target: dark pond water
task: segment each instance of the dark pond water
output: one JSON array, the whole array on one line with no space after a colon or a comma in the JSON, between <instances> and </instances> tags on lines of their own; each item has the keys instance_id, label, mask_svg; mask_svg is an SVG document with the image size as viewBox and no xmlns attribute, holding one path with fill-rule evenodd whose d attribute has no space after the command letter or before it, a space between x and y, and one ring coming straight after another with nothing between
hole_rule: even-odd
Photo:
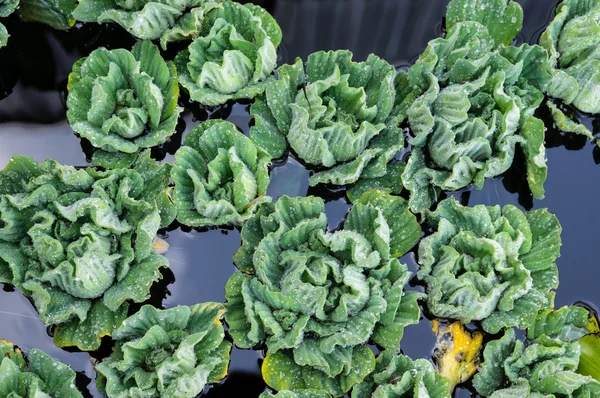
<instances>
[{"instance_id":1,"label":"dark pond water","mask_svg":"<svg viewBox=\"0 0 600 398\"><path fill-rule=\"evenodd\" d=\"M40 161L52 157L63 163L79 166L87 164L84 149L66 122L64 96L67 77L73 62L100 46L131 48L133 39L118 27L93 25L78 27L69 32L56 32L37 24L22 24L10 18L6 23L11 34L9 46L0 51L0 119L0 169L15 154L29 155ZM557 295L557 306L578 302L600 303L597 225L600 221L597 205L600 192L600 153L585 138L562 136L549 122L546 141L549 172L544 200L532 200L525 180L522 159L517 159L513 168L502 177L487 181L483 190L465 190L456 194L467 204L515 204L524 209L546 207L557 215L563 226L563 249L559 263L561 285ZM399 67L405 67L415 60L429 41L441 34L447 0L278 0L260 3L272 12L282 27L284 38L280 51L280 63L290 62L320 49L350 49L359 61L372 52ZM162 283L154 289L153 303L165 307L209 301L224 301L224 284L235 269L230 258L240 245L239 230L216 230L200 232L177 228L163 232L171 247L167 255L171 265ZM25 349L40 348L77 371L79 385L92 396L99 396L93 382L95 375L88 353L65 351L57 348L28 300L8 285L0 289L0 337L13 342ZM335 227L343 220L348 207L342 193L308 188L308 172L293 158L273 169L269 195L276 197L286 194L291 196L318 195L325 197L331 228ZM257 397L264 387L260 374L260 352L234 349L228 379L208 392L209 397ZM187 110L179 127L181 133L155 154L170 160L185 133L205 118L227 118L247 133L250 121L244 104L207 109L191 105L184 99ZM558 0L522 0L525 16L525 26L517 41L535 42L550 19ZM401 345L404 353L414 358L429 358L435 341L430 322L425 319L418 325L408 327ZM600 132L600 122L585 118L590 127ZM410 253L403 260L415 269L414 257ZM457 396L471 396L467 389L457 391ZM93 354L100 358L107 350Z\"/></svg>"}]
</instances>

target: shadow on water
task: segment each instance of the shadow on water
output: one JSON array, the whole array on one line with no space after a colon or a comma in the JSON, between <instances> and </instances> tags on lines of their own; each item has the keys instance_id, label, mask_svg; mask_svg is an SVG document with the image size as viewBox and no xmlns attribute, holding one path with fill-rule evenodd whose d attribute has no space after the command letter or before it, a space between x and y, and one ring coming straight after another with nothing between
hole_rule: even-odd
<instances>
[{"instance_id":1,"label":"shadow on water","mask_svg":"<svg viewBox=\"0 0 600 398\"><path fill-rule=\"evenodd\" d=\"M74 62L99 47L130 48L134 42L133 38L117 25L79 24L69 32L57 32L38 24L24 24L12 17L4 20L11 34L8 46L0 51L0 167L4 166L13 154L22 153L40 160L50 156L64 163L84 167L92 154L91 144L73 135L65 119L65 96L68 75ZM514 204L524 209L547 207L558 216L563 226L563 249L559 264L561 284L556 301L559 306L579 301L600 303L597 281L600 276L596 253L597 199L600 195L600 150L584 138L559 132L552 124L549 113L542 106L538 114L547 124L546 141L549 172L544 200L534 200L527 185L523 152L517 151L513 167L501 177L487 181L481 191L466 189L452 194L464 204ZM289 62L321 49L350 49L358 61L373 52L397 66L406 66L415 60L428 41L442 34L442 20L448 0L432 0L424 7L421 0L267 0L259 2L273 13L282 27L285 39L279 50L279 63ZM149 303L161 308L224 300L224 285L235 269L231 257L241 244L239 229L210 229L198 231L175 224L161 233L171 246L166 255L172 268L163 271L163 279L153 287ZM10 286L4 285L0 291L0 338L7 338L25 349L40 348L77 370L77 383L87 397L100 397L95 388L93 368L86 353L62 350L56 347L28 300ZM326 186L309 187L310 170L291 156L275 162L271 171L272 180L268 193L271 197L316 195L324 198L331 230L342 224L349 207L344 191ZM168 142L151 152L158 160L173 161L173 155L193 127L206 119L223 118L235 123L246 135L252 122L247 112L249 102L229 103L219 107L205 107L189 101L189 97L183 92L179 102L186 110L177 127L177 132ZM254 398L266 388L260 374L261 352L233 348L230 375L220 384L210 388L205 396L213 398L240 396ZM402 352L414 358L430 358L435 339L430 323L425 314L421 323L407 327L402 342ZM552 15L554 7L540 6L539 0L522 0L526 25L517 41L535 42ZM93 358L100 359L110 354L110 339L106 339L100 350L91 354ZM417 268L414 250L401 259L414 273ZM582 121L596 133L600 133L600 120L583 117ZM467 387L455 393L459 397L472 396ZM173 56L178 49L175 45L166 52L167 59ZM411 289L423 290L419 282L413 279Z\"/></svg>"}]
</instances>

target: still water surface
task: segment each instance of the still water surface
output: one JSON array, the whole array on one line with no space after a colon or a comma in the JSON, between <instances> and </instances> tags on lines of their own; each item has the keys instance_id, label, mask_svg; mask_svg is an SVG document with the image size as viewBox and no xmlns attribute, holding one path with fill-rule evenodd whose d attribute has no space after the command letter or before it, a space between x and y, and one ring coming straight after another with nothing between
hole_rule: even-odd
<instances>
[{"instance_id":1,"label":"still water surface","mask_svg":"<svg viewBox=\"0 0 600 398\"><path fill-rule=\"evenodd\" d=\"M130 48L134 40L119 27L91 25L76 28L69 32L55 32L37 24L22 24L12 18L6 24L11 34L8 48L0 50L0 119L0 169L15 154L29 155L40 161L52 157L63 163L79 166L87 165L84 147L65 121L64 95L67 77L73 62L100 46ZM582 137L564 136L547 124L547 153L549 172L545 200L533 200L527 188L522 162L516 161L514 167L502 177L486 181L483 191L465 190L454 194L467 204L514 204L523 209L545 207L557 215L563 227L562 255L558 261L561 285L557 295L557 306L583 301L600 304L597 226L600 222L597 204L600 192L600 152ZM282 27L284 38L279 54L281 63L293 62L296 57L305 57L313 51L346 48L353 51L356 60L363 60L371 52L383 57L399 68L409 66L425 47L427 42L441 34L447 0L279 0L259 2L274 15ZM216 229L197 232L175 226L162 232L171 246L167 256L171 265L160 285L154 288L152 303L166 308L208 301L224 301L224 287L228 277L236 270L230 258L240 245L239 231L235 229ZM8 285L0 289L0 338L11 341L25 349L40 348L59 360L69 364L78 372L78 383L86 392L85 396L99 397L93 382L95 376L89 355L81 352L68 352L54 346L51 337L27 299ZM343 219L349 207L342 193L308 187L309 171L292 158L272 169L269 195L275 198L285 194L292 196L319 195L325 198L331 228L335 228ZM260 376L260 352L234 349L228 379L208 392L207 397L257 397L265 387ZM250 121L245 103L207 109L189 103L184 97L182 105L188 108L178 128L180 133L155 154L169 161L184 135L199 122L208 118L226 118L247 133ZM552 16L557 0L522 0L525 16L524 30L516 41L535 42ZM421 324L407 327L402 344L403 352L413 358L429 358L435 341L429 320L424 319ZM414 254L408 254L402 260L415 270ZM600 124L586 118L590 128L600 133ZM471 396L464 388L455 395L462 397ZM108 353L106 349L94 354L97 359Z\"/></svg>"}]
</instances>

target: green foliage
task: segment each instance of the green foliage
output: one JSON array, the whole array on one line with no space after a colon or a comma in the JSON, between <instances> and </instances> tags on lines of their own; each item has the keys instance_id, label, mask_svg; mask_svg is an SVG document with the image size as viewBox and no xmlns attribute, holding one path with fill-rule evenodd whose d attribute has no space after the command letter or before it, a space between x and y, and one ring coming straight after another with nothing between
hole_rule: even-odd
<instances>
[{"instance_id":1,"label":"green foliage","mask_svg":"<svg viewBox=\"0 0 600 398\"><path fill-rule=\"evenodd\" d=\"M523 11L519 3L511 0L451 0L448 6L446 17L446 29L449 30L455 25L461 22L473 21L481 24L485 26L496 46L502 45L510 45L522 28L523 20Z\"/></svg>"},{"instance_id":2,"label":"green foliage","mask_svg":"<svg viewBox=\"0 0 600 398\"><path fill-rule=\"evenodd\" d=\"M265 194L269 183L268 167L271 159L265 151L257 147L252 141L237 130L236 126L229 122L213 119L196 126L186 137L184 145L176 152L172 175L175 186L172 197L178 209L178 221L186 225L194 227L229 225L241 226L254 212L260 204L270 200Z\"/></svg>"},{"instance_id":3,"label":"green foliage","mask_svg":"<svg viewBox=\"0 0 600 398\"><path fill-rule=\"evenodd\" d=\"M413 361L408 357L400 354L395 354L395 351L384 351L378 356L375 371L362 383L354 387L351 398L396 398L403 397L426 398L451 398L450 382L436 371L431 363L423 358Z\"/></svg>"},{"instance_id":4,"label":"green foliage","mask_svg":"<svg viewBox=\"0 0 600 398\"><path fill-rule=\"evenodd\" d=\"M580 357L580 349L578 343L570 343L552 339L545 336L528 345L516 339L514 330L508 329L502 338L488 343L484 351L484 360L480 373L474 377L473 384L480 395L493 398L544 397L564 396L569 397L594 397L600 395L600 384L591 377L582 375L576 372Z\"/></svg>"},{"instance_id":5,"label":"green foliage","mask_svg":"<svg viewBox=\"0 0 600 398\"><path fill-rule=\"evenodd\" d=\"M43 23L50 26L55 29L62 30L70 29L76 22L72 15L74 10L77 5L77 0L20 0L18 12L21 19L26 22L36 22Z\"/></svg>"},{"instance_id":6,"label":"green foliage","mask_svg":"<svg viewBox=\"0 0 600 398\"><path fill-rule=\"evenodd\" d=\"M41 350L35 349L30 350L26 361L21 352L10 343L0 339L0 396L11 398L25 397L38 398L50 397L71 398L79 398L83 397L74 384L76 375L74 371L66 365L56 361Z\"/></svg>"},{"instance_id":7,"label":"green foliage","mask_svg":"<svg viewBox=\"0 0 600 398\"><path fill-rule=\"evenodd\" d=\"M100 48L75 63L69 78L69 93L67 99L67 118L74 131L82 137L88 139L97 150L92 159L93 164L108 168L116 168L127 167L132 164L141 149L153 147L165 143L174 132L182 108L177 106L179 91L177 76L174 65L163 60L157 47L148 41L141 41L135 44L131 52L124 49L109 50Z\"/></svg>"},{"instance_id":8,"label":"green foliage","mask_svg":"<svg viewBox=\"0 0 600 398\"><path fill-rule=\"evenodd\" d=\"M472 208L461 206L453 197L440 202L435 212L427 213L427 219L436 231L421 241L419 248L419 259L420 269L417 275L426 283L428 309L433 315L443 318L457 319L466 324L474 320L482 321L483 329L490 333L498 333L502 328L516 326L524 330L533 323L538 312L550 305L547 293L558 286L558 270L555 262L560 254L561 239L560 234L562 229L556 217L544 209L537 209L526 214L514 206L508 205L503 207L478 205Z\"/></svg>"},{"instance_id":9,"label":"green foliage","mask_svg":"<svg viewBox=\"0 0 600 398\"><path fill-rule=\"evenodd\" d=\"M417 323L419 316L417 301L421 294L403 289L411 274L397 259L413 247L420 235L420 227L408 210L405 200L379 191L369 191L353 206L341 230L328 232L323 200L315 197L297 198L281 197L277 202L262 205L242 229L242 247L234 256L234 263L243 273L233 274L226 286L227 312L225 317L235 344L242 348L251 348L266 341L270 362L262 367L266 381L273 389L323 389L335 396L341 396L373 370L374 360L372 352L362 344L372 341L386 348L398 349L405 325Z\"/></svg>"},{"instance_id":10,"label":"green foliage","mask_svg":"<svg viewBox=\"0 0 600 398\"><path fill-rule=\"evenodd\" d=\"M284 156L288 143L300 159L309 164L325 169L312 175L309 180L311 186L323 183L338 185L352 184L362 178L378 178L386 175L387 165L403 146L403 137L400 129L391 128L392 111L395 95L393 80L396 74L392 65L372 54L363 62L352 62L352 52L344 50L325 52L321 51L310 55L305 67L299 58L293 65L284 65L277 69L277 79L273 78L268 81L265 94L257 99L251 107L251 114L256 124L250 128L250 136L274 158Z\"/></svg>"},{"instance_id":11,"label":"green foliage","mask_svg":"<svg viewBox=\"0 0 600 398\"><path fill-rule=\"evenodd\" d=\"M215 6L204 15L198 37L183 51L176 56L175 61L182 85L189 93L192 100L211 106L223 104L230 100L251 99L264 92L267 78L276 67L276 49L281 41L281 31L274 18L259 6L248 4L244 5L230 1L224 1Z\"/></svg>"},{"instance_id":12,"label":"green foliage","mask_svg":"<svg viewBox=\"0 0 600 398\"><path fill-rule=\"evenodd\" d=\"M180 306L164 310L160 310L148 305L143 306L140 311L125 320L119 328L114 331L113 338L117 342L112 356L98 364L96 368L99 375L97 383L100 392L110 398L140 397L193 398L202 392L206 385L218 382L226 376L230 357L231 343L224 339L225 335L221 320L226 308L220 303L202 303L190 307Z\"/></svg>"},{"instance_id":13,"label":"green foliage","mask_svg":"<svg viewBox=\"0 0 600 398\"><path fill-rule=\"evenodd\" d=\"M413 212L422 212L436 202L442 190L453 191L464 188L472 183L478 189L482 189L485 179L503 174L512 164L517 143L523 147L527 162L528 182L535 198L543 198L546 172L543 122L532 115L544 98L543 93L530 83L549 78L546 52L540 46L502 47L496 49L494 39L483 25L473 21L454 24L445 37L432 40L416 62L406 73L400 72L396 79L396 111L399 121L407 120L413 135L409 142L414 148L402 177L405 188L411 192L410 205Z\"/></svg>"},{"instance_id":14,"label":"green foliage","mask_svg":"<svg viewBox=\"0 0 600 398\"><path fill-rule=\"evenodd\" d=\"M19 5L19 0L0 0L0 18L4 18L10 15L16 10ZM5 26L0 22L0 48L6 45L9 37L10 36Z\"/></svg>"},{"instance_id":15,"label":"green foliage","mask_svg":"<svg viewBox=\"0 0 600 398\"><path fill-rule=\"evenodd\" d=\"M142 302L148 298L150 286L161 277L160 268L169 266L167 260L152 250L152 243L159 227L169 225L174 217L174 206L167 200L166 191L169 179L170 164L158 165L151 159L148 151L140 155L132 169L122 169L102 172L91 169L78 169L49 160L38 165L33 159L16 155L0 174L0 282L13 284L32 300L46 325L57 325L54 335L55 343L60 346L76 346L83 350L93 350L99 347L101 337L110 334L126 315L129 301Z\"/></svg>"},{"instance_id":16,"label":"green foliage","mask_svg":"<svg viewBox=\"0 0 600 398\"><path fill-rule=\"evenodd\" d=\"M331 395L321 390L315 389L310 390L293 390L295 391L285 390L279 391L278 393L274 394L267 392L262 393L259 398L330 398Z\"/></svg>"}]
</instances>

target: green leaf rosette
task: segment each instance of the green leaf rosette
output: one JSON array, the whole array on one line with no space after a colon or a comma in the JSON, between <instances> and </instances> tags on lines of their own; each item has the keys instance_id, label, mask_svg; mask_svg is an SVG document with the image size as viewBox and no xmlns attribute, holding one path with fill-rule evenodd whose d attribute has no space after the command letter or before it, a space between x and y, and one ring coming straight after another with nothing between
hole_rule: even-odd
<instances>
[{"instance_id":1,"label":"green leaf rosette","mask_svg":"<svg viewBox=\"0 0 600 398\"><path fill-rule=\"evenodd\" d=\"M495 47L502 45L510 45L511 43L521 31L523 22L523 10L519 3L511 0L451 0L448 5L446 17L446 29L449 30L458 23L472 21L482 24L487 30L494 43Z\"/></svg>"},{"instance_id":2,"label":"green leaf rosette","mask_svg":"<svg viewBox=\"0 0 600 398\"><path fill-rule=\"evenodd\" d=\"M31 349L28 353L26 362L21 351L5 340L0 340L0 396L10 398L26 397L37 398L53 397L68 398L82 398L83 396L74 385L76 374L70 367L57 361L39 349Z\"/></svg>"},{"instance_id":3,"label":"green leaf rosette","mask_svg":"<svg viewBox=\"0 0 600 398\"><path fill-rule=\"evenodd\" d=\"M513 397L530 397L534 398L557 397L592 398L600 395L600 383L589 376L583 376L577 372L580 356L580 349L578 343L570 343L548 338L544 336L528 345L516 339L514 329L508 329L502 338L488 343L484 351L484 361L481 366L481 372L474 376L473 384L479 394L484 397L500 398Z\"/></svg>"},{"instance_id":4,"label":"green leaf rosette","mask_svg":"<svg viewBox=\"0 0 600 398\"><path fill-rule=\"evenodd\" d=\"M549 53L553 71L552 81L547 85L546 90L550 96L558 98L584 112L595 114L600 113L600 102L598 98L600 94L600 0L564 0L557 7L555 17L540 38L540 43Z\"/></svg>"},{"instance_id":5,"label":"green leaf rosette","mask_svg":"<svg viewBox=\"0 0 600 398\"><path fill-rule=\"evenodd\" d=\"M557 7L555 17L540 37L540 43L549 53L550 63L552 67L551 80L541 87L550 97L557 98L583 112L594 114L600 114L600 102L598 98L600 94L600 0L564 0ZM583 134L594 140L593 134L583 125L572 120L561 110L549 102L552 115L557 125L562 131Z\"/></svg>"},{"instance_id":6,"label":"green leaf rosette","mask_svg":"<svg viewBox=\"0 0 600 398\"><path fill-rule=\"evenodd\" d=\"M92 157L92 164L106 168L130 167L141 150L163 144L174 134L179 115L182 110L177 104L179 93L177 74L174 65L163 60L157 47L148 41L141 41L135 44L131 52L124 49L109 50L100 48L75 63L72 72L69 76L69 93L67 99L67 117L70 125L77 134L90 141L93 147L97 148Z\"/></svg>"},{"instance_id":7,"label":"green leaf rosette","mask_svg":"<svg viewBox=\"0 0 600 398\"><path fill-rule=\"evenodd\" d=\"M328 233L323 200L315 197L293 198L283 196L275 203L263 204L242 228L242 246L232 259L242 273L233 274L226 286L227 311L225 318L234 341L240 348L251 348L266 342L267 355L263 364L263 376L268 385L276 390L318 389L340 397L373 370L375 363L374 355L364 343L371 341L386 348L398 349L405 326L419 322L418 300L423 294L403 289L411 274L397 259L411 249L419 239L421 231L416 219L408 210L406 200L378 191L368 191L351 208L342 229Z\"/></svg>"},{"instance_id":8,"label":"green leaf rosette","mask_svg":"<svg viewBox=\"0 0 600 398\"><path fill-rule=\"evenodd\" d=\"M533 323L538 312L550 305L547 293L558 286L558 271L555 260L560 256L561 237L561 227L556 217L544 209L537 209L526 214L514 206L508 205L503 207L478 205L471 208L460 205L453 197L440 202L435 211L427 214L427 220L436 232L421 241L418 252L420 268L417 275L426 285L428 310L436 317L456 319L465 324L474 320L481 321L484 331L494 334L504 328L515 326L524 330Z\"/></svg>"},{"instance_id":9,"label":"green leaf rosette","mask_svg":"<svg viewBox=\"0 0 600 398\"><path fill-rule=\"evenodd\" d=\"M403 147L404 142L401 130L392 127L391 118L395 95L393 80L396 74L394 67L375 55L370 55L365 62L352 62L352 52L345 50L325 52L321 51L310 55L305 67L299 58L294 64L281 66L277 71L277 78L269 79L264 96L258 97L251 107L251 115L256 123L250 130L251 138L276 158L283 156L289 144L299 158L308 164L323 169L310 177L311 187L321 183L337 185L348 185L363 179L379 178L386 174L388 164Z\"/></svg>"},{"instance_id":10,"label":"green leaf rosette","mask_svg":"<svg viewBox=\"0 0 600 398\"><path fill-rule=\"evenodd\" d=\"M179 40L188 40L198 36L206 12L217 6L218 0L83 0L79 0L77 7L73 12L73 17L77 20L83 22L95 22L99 23L114 22L120 25L132 35L142 40L155 40L159 39L164 50L168 42Z\"/></svg>"},{"instance_id":11,"label":"green leaf rosette","mask_svg":"<svg viewBox=\"0 0 600 398\"><path fill-rule=\"evenodd\" d=\"M432 40L414 65L406 72L400 72L396 79L396 111L399 121L407 120L413 136L408 142L414 147L402 177L403 186L410 191L410 207L415 212L422 212L436 202L442 191L455 191L473 184L478 190L483 187L485 179L498 176L508 170L513 161L516 145L521 145L526 155L528 183L535 198L543 198L547 168L545 163L544 124L532 115L544 99L544 94L530 83L549 79L546 51L539 46L501 47L497 51L494 39L483 25L472 21L458 23L452 26L446 37Z\"/></svg>"},{"instance_id":12,"label":"green leaf rosette","mask_svg":"<svg viewBox=\"0 0 600 398\"><path fill-rule=\"evenodd\" d=\"M351 398L398 398L403 397L426 398L451 398L450 384L449 380L439 374L430 362L424 359L413 361L408 357L391 351L383 351L378 357L375 371L362 383L353 388Z\"/></svg>"},{"instance_id":13,"label":"green leaf rosette","mask_svg":"<svg viewBox=\"0 0 600 398\"><path fill-rule=\"evenodd\" d=\"M16 10L19 5L19 0L0 0L0 18L4 18L9 16ZM5 26L0 22L0 48L3 47L7 44L9 36L8 32Z\"/></svg>"},{"instance_id":14,"label":"green leaf rosette","mask_svg":"<svg viewBox=\"0 0 600 398\"><path fill-rule=\"evenodd\" d=\"M264 92L267 78L276 67L277 55L276 50L282 39L281 31L273 17L260 7L252 4L243 5L236 2L224 1L205 14L199 36L183 51L176 56L175 61L181 84L188 92L191 99L205 105L213 106L223 104L230 100L251 99Z\"/></svg>"},{"instance_id":15,"label":"green leaf rosette","mask_svg":"<svg viewBox=\"0 0 600 398\"><path fill-rule=\"evenodd\" d=\"M254 212L260 204L270 200L266 193L269 182L269 167L271 159L265 151L259 148L248 138L238 131L235 125L229 122L213 119L196 126L186 137L184 145L176 152L172 175L175 186L172 196L178 211L177 219L180 223L193 227L229 225L241 226Z\"/></svg>"},{"instance_id":16,"label":"green leaf rosette","mask_svg":"<svg viewBox=\"0 0 600 398\"><path fill-rule=\"evenodd\" d=\"M162 277L160 269L169 265L167 259L153 251L153 241L159 228L173 221L175 210L165 194L169 180L170 164L158 165L150 158L149 151L141 155L132 168L100 172L93 169L78 169L49 160L38 165L33 159L16 155L0 174L0 282L13 284L32 300L45 325L55 325L53 342L60 347L75 346L83 350L93 350L99 347L101 337L110 335L127 315L128 301L141 302L148 299L150 286Z\"/></svg>"},{"instance_id":17,"label":"green leaf rosette","mask_svg":"<svg viewBox=\"0 0 600 398\"><path fill-rule=\"evenodd\" d=\"M26 22L39 22L50 26L55 29L62 30L67 30L74 26L75 20L72 14L77 5L77 0L20 0L18 12L21 19Z\"/></svg>"},{"instance_id":18,"label":"green leaf rosette","mask_svg":"<svg viewBox=\"0 0 600 398\"><path fill-rule=\"evenodd\" d=\"M183 398L193 398L201 394L208 384L216 383L226 377L230 358L231 343L225 339L225 335L221 320L226 308L220 303L204 303L191 306L180 306L164 310L159 310L149 305L143 306L140 311L125 320L113 334L116 345L112 356L95 366L98 373L97 385L100 392L110 398L142 397Z\"/></svg>"}]
</instances>

